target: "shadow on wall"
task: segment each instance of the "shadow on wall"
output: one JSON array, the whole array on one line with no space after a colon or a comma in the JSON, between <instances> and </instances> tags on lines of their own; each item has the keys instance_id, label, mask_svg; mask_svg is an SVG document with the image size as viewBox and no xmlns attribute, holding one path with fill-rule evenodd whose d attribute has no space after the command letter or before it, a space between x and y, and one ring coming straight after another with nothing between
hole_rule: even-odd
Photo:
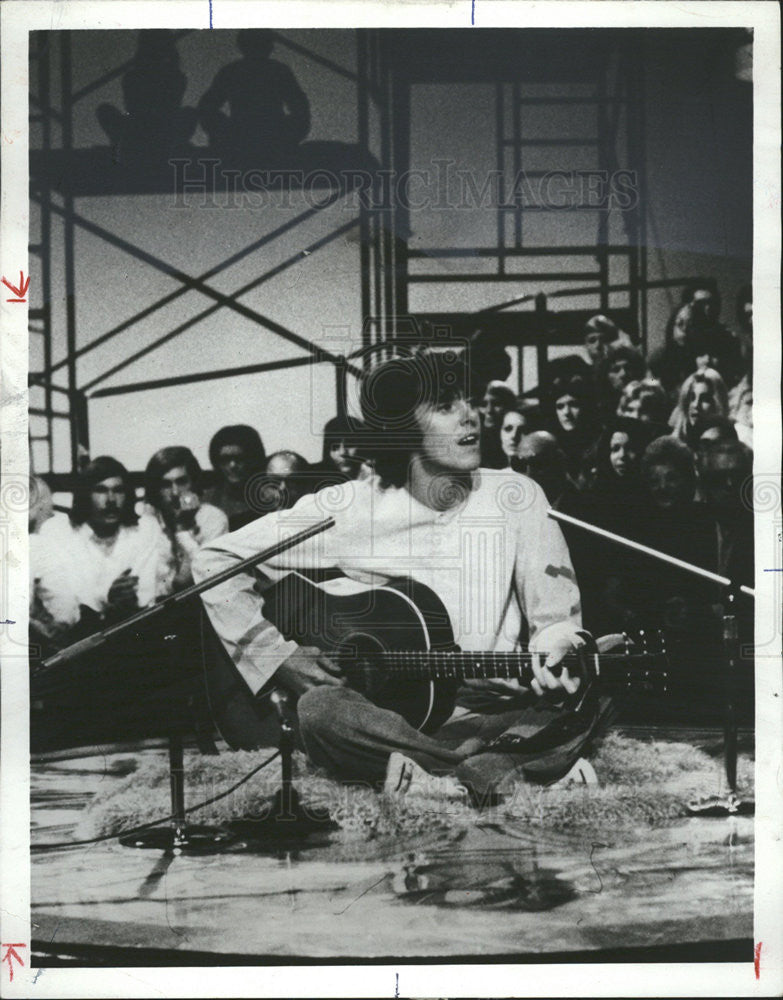
<instances>
[{"instance_id":1,"label":"shadow on wall","mask_svg":"<svg viewBox=\"0 0 783 1000\"><path fill-rule=\"evenodd\" d=\"M239 30L236 40L241 57L220 69L196 107L181 106L188 80L181 70L175 32L159 29L139 31L136 53L122 78L123 108L101 103L95 115L108 140L108 146L32 155L33 174L49 173L51 186L80 194L129 193L169 193L181 180L197 175L211 189L227 187L229 171L253 172L253 190L280 187L281 177L289 188L342 186L352 171L377 169L378 163L356 144L332 140L306 142L311 123L309 98L288 66L272 58L276 33L266 29ZM193 146L190 141L199 123L210 141L207 147ZM204 165L211 160L217 169Z\"/></svg>"}]
</instances>

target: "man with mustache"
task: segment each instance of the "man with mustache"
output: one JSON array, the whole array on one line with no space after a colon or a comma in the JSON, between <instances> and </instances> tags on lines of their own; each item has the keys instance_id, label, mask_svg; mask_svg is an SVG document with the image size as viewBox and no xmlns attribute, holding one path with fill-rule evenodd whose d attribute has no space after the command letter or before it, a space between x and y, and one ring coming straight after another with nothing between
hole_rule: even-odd
<instances>
[{"instance_id":1,"label":"man with mustache","mask_svg":"<svg viewBox=\"0 0 783 1000\"><path fill-rule=\"evenodd\" d=\"M69 518L51 518L41 528L31 567L34 580L34 616L49 639L62 647L77 633L93 631L122 619L150 604L165 593L165 573L166 539L156 520L146 515L139 517L134 510L135 499L126 468L111 456L101 456L89 463L79 474Z\"/></svg>"}]
</instances>

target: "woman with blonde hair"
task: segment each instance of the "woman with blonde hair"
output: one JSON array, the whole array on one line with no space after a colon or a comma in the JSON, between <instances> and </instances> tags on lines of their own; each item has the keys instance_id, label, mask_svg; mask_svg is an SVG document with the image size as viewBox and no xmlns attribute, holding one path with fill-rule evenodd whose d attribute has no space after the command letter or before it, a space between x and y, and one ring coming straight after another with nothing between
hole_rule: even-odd
<instances>
[{"instance_id":1,"label":"woman with blonde hair","mask_svg":"<svg viewBox=\"0 0 783 1000\"><path fill-rule=\"evenodd\" d=\"M617 416L631 417L644 422L666 425L670 406L666 392L661 383L657 379L647 378L640 380L635 380L627 384L622 392L617 410Z\"/></svg>"},{"instance_id":2,"label":"woman with blonde hair","mask_svg":"<svg viewBox=\"0 0 783 1000\"><path fill-rule=\"evenodd\" d=\"M699 419L710 416L728 416L728 393L726 385L720 374L712 368L706 368L693 373L684 381L680 390L678 402L671 414L669 421L674 437L690 446L695 445L694 432Z\"/></svg>"}]
</instances>

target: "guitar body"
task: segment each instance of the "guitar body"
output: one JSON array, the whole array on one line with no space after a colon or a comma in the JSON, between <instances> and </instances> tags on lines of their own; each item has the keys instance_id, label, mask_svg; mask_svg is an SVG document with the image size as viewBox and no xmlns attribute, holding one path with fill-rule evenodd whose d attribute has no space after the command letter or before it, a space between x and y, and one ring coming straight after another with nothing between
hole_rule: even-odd
<instances>
[{"instance_id":1,"label":"guitar body","mask_svg":"<svg viewBox=\"0 0 783 1000\"><path fill-rule=\"evenodd\" d=\"M452 713L458 682L454 680L420 680L394 676L377 667L377 653L397 650L452 652L457 649L448 615L441 601L431 589L410 579L393 580L381 587L367 586L345 578L316 583L294 571L264 591L264 614L284 635L302 645L317 646L339 662L351 686L379 707L393 710L422 732L432 732L445 722Z\"/></svg>"}]
</instances>

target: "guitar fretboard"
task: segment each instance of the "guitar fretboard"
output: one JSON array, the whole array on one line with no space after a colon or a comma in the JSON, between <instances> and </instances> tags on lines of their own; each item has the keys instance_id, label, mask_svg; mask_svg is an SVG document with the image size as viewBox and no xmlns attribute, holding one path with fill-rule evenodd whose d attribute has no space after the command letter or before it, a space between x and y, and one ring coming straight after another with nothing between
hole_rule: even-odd
<instances>
[{"instance_id":1,"label":"guitar fretboard","mask_svg":"<svg viewBox=\"0 0 783 1000\"><path fill-rule=\"evenodd\" d=\"M515 678L524 680L532 678L532 662L535 654L522 652L407 651L394 651L376 653L370 658L387 672L413 679L462 679ZM584 660L598 677L608 673L610 677L631 671L642 672L653 669L656 658L648 654L597 654L567 655L552 672L557 674L565 666L573 676L583 673ZM541 653L539 662L544 663L547 654Z\"/></svg>"}]
</instances>

